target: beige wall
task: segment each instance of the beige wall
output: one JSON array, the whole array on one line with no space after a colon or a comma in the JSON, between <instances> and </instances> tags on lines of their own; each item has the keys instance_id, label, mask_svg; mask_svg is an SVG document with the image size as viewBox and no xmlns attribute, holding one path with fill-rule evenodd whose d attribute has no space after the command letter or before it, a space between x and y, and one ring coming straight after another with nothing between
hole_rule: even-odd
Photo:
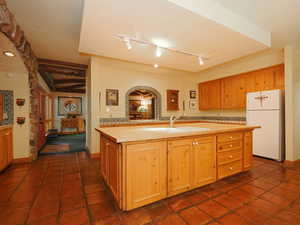
<instances>
[{"instance_id":1,"label":"beige wall","mask_svg":"<svg viewBox=\"0 0 300 225\"><path fill-rule=\"evenodd\" d=\"M285 48L285 85L286 91L285 95L286 117L286 159L292 161L300 159L300 141L299 137L300 129L300 72L300 60L299 62L300 54L300 41L290 45Z\"/></svg>"},{"instance_id":2,"label":"beige wall","mask_svg":"<svg viewBox=\"0 0 300 225\"><path fill-rule=\"evenodd\" d=\"M218 66L199 72L196 77L195 83L198 83L206 81L213 80L225 77L242 73L255 70L280 64L284 63L284 55L283 50L267 50L262 52L241 58ZM201 115L210 116L245 116L245 110L217 110L213 111L200 111Z\"/></svg>"},{"instance_id":3,"label":"beige wall","mask_svg":"<svg viewBox=\"0 0 300 225\"><path fill-rule=\"evenodd\" d=\"M13 101L14 109L14 115L13 136L13 142L14 158L21 158L28 157L30 153L29 139L30 137L29 129L30 129L29 121L30 101L29 96L30 94L28 80L28 73L24 72L25 73L10 73L11 77L7 76L8 73L0 72L0 90L10 90L14 92L14 103ZM15 99L24 97L25 101L25 105L21 107L15 104ZM19 125L15 123L17 117L25 117L26 121L24 125Z\"/></svg>"},{"instance_id":4,"label":"beige wall","mask_svg":"<svg viewBox=\"0 0 300 225\"><path fill-rule=\"evenodd\" d=\"M189 109L188 105L189 97L189 90L196 90L198 84L194 83L195 77L193 74L175 70L160 68L156 69L151 66L128 62L99 57L91 57L91 70L88 74L87 82L88 88L88 107L91 111L89 112L90 118L90 125L89 129L91 133L91 140L87 141L88 146L92 152L98 152L99 147L98 134L94 129L99 123L99 118L114 118L125 117L125 95L128 90L136 86L148 86L157 90L162 95L162 116L170 116L171 114L175 114L179 116L194 116L199 115L198 110L193 111ZM166 89L174 89L179 90L180 106L180 110L177 112L168 112L166 109ZM115 106L107 107L105 104L105 89L119 89L119 106ZM183 111L182 102L186 101L186 111ZM99 93L101 92L100 103L99 105ZM111 110L107 113L107 109Z\"/></svg>"}]
</instances>

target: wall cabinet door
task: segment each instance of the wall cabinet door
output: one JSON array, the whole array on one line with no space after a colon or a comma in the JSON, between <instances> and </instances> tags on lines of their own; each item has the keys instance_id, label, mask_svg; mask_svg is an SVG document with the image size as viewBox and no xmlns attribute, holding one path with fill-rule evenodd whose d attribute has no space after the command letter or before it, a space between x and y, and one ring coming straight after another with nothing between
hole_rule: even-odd
<instances>
[{"instance_id":1,"label":"wall cabinet door","mask_svg":"<svg viewBox=\"0 0 300 225\"><path fill-rule=\"evenodd\" d=\"M274 68L273 72L274 78L274 89L283 89L285 88L284 73L284 65L279 65L275 67Z\"/></svg>"},{"instance_id":2,"label":"wall cabinet door","mask_svg":"<svg viewBox=\"0 0 300 225\"><path fill-rule=\"evenodd\" d=\"M250 169L252 162L253 153L252 152L252 132L246 132L244 138L244 163L243 161L244 166L244 170L246 170Z\"/></svg>"},{"instance_id":3,"label":"wall cabinet door","mask_svg":"<svg viewBox=\"0 0 300 225\"><path fill-rule=\"evenodd\" d=\"M221 80L213 80L215 81L211 81L202 83L199 84L199 109L202 110L220 109L221 107Z\"/></svg>"},{"instance_id":4,"label":"wall cabinet door","mask_svg":"<svg viewBox=\"0 0 300 225\"><path fill-rule=\"evenodd\" d=\"M165 198L167 195L167 143L164 141L157 142L152 142L137 144L127 145L126 148L126 192L127 210L135 208Z\"/></svg>"},{"instance_id":5,"label":"wall cabinet door","mask_svg":"<svg viewBox=\"0 0 300 225\"><path fill-rule=\"evenodd\" d=\"M192 184L192 175L191 171L192 157L193 139L185 139L183 140L176 140L168 142L168 196L174 195L182 192L186 191L191 188Z\"/></svg>"},{"instance_id":6,"label":"wall cabinet door","mask_svg":"<svg viewBox=\"0 0 300 225\"><path fill-rule=\"evenodd\" d=\"M222 108L225 109L237 109L244 108L245 106L246 101L245 80L244 76L240 75L238 76L234 76L222 79L221 94L222 104Z\"/></svg>"},{"instance_id":7,"label":"wall cabinet door","mask_svg":"<svg viewBox=\"0 0 300 225\"><path fill-rule=\"evenodd\" d=\"M216 182L216 137L205 137L203 138L199 138L195 139L193 147L192 160L192 168L193 183L193 187L197 187L214 182L215 180Z\"/></svg>"}]
</instances>

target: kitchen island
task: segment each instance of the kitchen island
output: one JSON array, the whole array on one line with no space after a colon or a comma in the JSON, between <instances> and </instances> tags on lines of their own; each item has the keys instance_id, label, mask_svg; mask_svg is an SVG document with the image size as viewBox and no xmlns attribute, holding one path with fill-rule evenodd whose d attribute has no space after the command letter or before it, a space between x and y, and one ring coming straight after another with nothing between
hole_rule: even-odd
<instances>
[{"instance_id":1,"label":"kitchen island","mask_svg":"<svg viewBox=\"0 0 300 225\"><path fill-rule=\"evenodd\" d=\"M100 147L101 173L106 183L111 190L121 210L130 210L168 197L194 189L221 179L250 169L252 156L252 130L260 127L240 125L205 123L179 124L172 128L165 125L119 127L101 128L97 129L100 133Z\"/></svg>"}]
</instances>

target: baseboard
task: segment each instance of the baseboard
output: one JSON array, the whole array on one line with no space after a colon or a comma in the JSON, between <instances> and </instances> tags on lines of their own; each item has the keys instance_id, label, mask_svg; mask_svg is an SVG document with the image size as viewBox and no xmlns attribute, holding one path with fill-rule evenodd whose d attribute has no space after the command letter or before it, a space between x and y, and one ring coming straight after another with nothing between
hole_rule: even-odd
<instances>
[{"instance_id":1,"label":"baseboard","mask_svg":"<svg viewBox=\"0 0 300 225\"><path fill-rule=\"evenodd\" d=\"M23 158L13 159L12 165L13 164L18 164L27 163L31 163L32 161L31 157L27 157Z\"/></svg>"},{"instance_id":2,"label":"baseboard","mask_svg":"<svg viewBox=\"0 0 300 225\"><path fill-rule=\"evenodd\" d=\"M284 166L289 167L296 167L300 166L300 159L294 161L286 160L284 162Z\"/></svg>"}]
</instances>

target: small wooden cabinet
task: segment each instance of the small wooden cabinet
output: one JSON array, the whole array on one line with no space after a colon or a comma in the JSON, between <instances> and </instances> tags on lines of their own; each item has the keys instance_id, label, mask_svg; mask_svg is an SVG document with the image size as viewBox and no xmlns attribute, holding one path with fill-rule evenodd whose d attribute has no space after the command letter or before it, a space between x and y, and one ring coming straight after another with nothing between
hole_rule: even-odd
<instances>
[{"instance_id":1,"label":"small wooden cabinet","mask_svg":"<svg viewBox=\"0 0 300 225\"><path fill-rule=\"evenodd\" d=\"M179 91L177 90L167 90L167 110L170 111L178 111L179 109Z\"/></svg>"},{"instance_id":2,"label":"small wooden cabinet","mask_svg":"<svg viewBox=\"0 0 300 225\"><path fill-rule=\"evenodd\" d=\"M201 83L199 85L199 110L231 109L242 109L246 107L246 93L251 92L268 90L279 89L284 89L284 65L278 65L267 68L261 69L259 70L241 74Z\"/></svg>"},{"instance_id":3,"label":"small wooden cabinet","mask_svg":"<svg viewBox=\"0 0 300 225\"><path fill-rule=\"evenodd\" d=\"M13 142L12 135L12 128L1 128L0 126L0 171L1 171L7 167L8 165L12 163L13 159L13 145L12 140Z\"/></svg>"},{"instance_id":4,"label":"small wooden cabinet","mask_svg":"<svg viewBox=\"0 0 300 225\"><path fill-rule=\"evenodd\" d=\"M172 138L157 140L130 142L117 144L112 138L101 133L101 158L100 164L101 172L105 181L112 192L120 208L124 210L130 210L165 198L171 196L214 182L219 179L250 169L251 165L252 151L252 131L247 130L242 132L224 133L219 134L194 137Z\"/></svg>"},{"instance_id":5,"label":"small wooden cabinet","mask_svg":"<svg viewBox=\"0 0 300 225\"><path fill-rule=\"evenodd\" d=\"M200 83L198 87L199 91L198 90L199 96L199 109L201 110L205 110L220 109L221 107L221 80L212 80L214 81L203 82L205 83Z\"/></svg>"}]
</instances>

